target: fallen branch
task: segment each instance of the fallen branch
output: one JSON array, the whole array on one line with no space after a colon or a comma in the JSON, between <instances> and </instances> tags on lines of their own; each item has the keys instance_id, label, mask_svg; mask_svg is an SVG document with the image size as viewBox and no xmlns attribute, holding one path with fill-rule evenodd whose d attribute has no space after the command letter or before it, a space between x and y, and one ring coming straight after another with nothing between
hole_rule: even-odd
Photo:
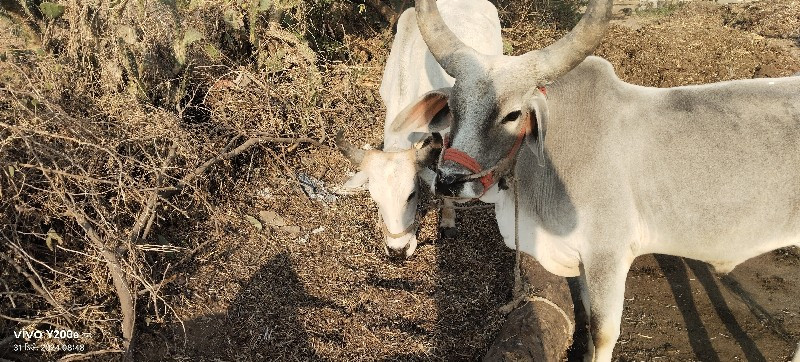
<instances>
[{"instance_id":1,"label":"fallen branch","mask_svg":"<svg viewBox=\"0 0 800 362\"><path fill-rule=\"evenodd\" d=\"M68 329L67 327L57 323L46 320L46 318L30 319L18 318L4 315L0 313L0 318L8 320L31 325L42 324L48 324L56 328L64 330Z\"/></svg>"},{"instance_id":2,"label":"fallen branch","mask_svg":"<svg viewBox=\"0 0 800 362\"><path fill-rule=\"evenodd\" d=\"M138 240L146 238L149 231L157 210L159 194L159 187L165 176L164 171L175 156L177 147L177 145L172 145L169 150L167 156L163 161L160 173L157 177L155 183L155 188L151 193L146 204L143 208L136 220L130 235L130 240L132 244L136 244ZM141 231L144 227L144 232Z\"/></svg>"},{"instance_id":3,"label":"fallen branch","mask_svg":"<svg viewBox=\"0 0 800 362\"><path fill-rule=\"evenodd\" d=\"M147 288L142 289L137 292L137 295L141 296L146 294L149 293L155 293L163 287L167 285L176 279L177 279L178 275L174 274L164 279L160 282Z\"/></svg>"},{"instance_id":4,"label":"fallen branch","mask_svg":"<svg viewBox=\"0 0 800 362\"><path fill-rule=\"evenodd\" d=\"M41 166L22 163L11 165L19 167L36 169L44 173L49 173L73 179L81 180L105 184L116 185L117 182L99 179L87 176L68 173L63 171L46 168Z\"/></svg>"},{"instance_id":5,"label":"fallen branch","mask_svg":"<svg viewBox=\"0 0 800 362\"><path fill-rule=\"evenodd\" d=\"M123 318L122 324L123 348L129 353L131 351L135 325L135 297L131 292L125 273L117 257L116 252L109 249L103 242L85 216L76 209L73 204L68 206L68 214L73 217L77 224L82 228L89 239L100 252L107 265L112 277L113 283L120 301Z\"/></svg>"},{"instance_id":6,"label":"fallen branch","mask_svg":"<svg viewBox=\"0 0 800 362\"><path fill-rule=\"evenodd\" d=\"M222 153L208 160L198 167L192 172L185 176L178 184L176 188L179 190L183 188L196 178L196 177L201 175L211 166L219 162L230 159L246 151L253 146L264 143L285 143L290 144L309 143L316 146L323 146L320 142L311 138L293 138L271 137L255 137L250 138L241 145L228 152Z\"/></svg>"},{"instance_id":7,"label":"fallen branch","mask_svg":"<svg viewBox=\"0 0 800 362\"><path fill-rule=\"evenodd\" d=\"M0 257L7 261L17 272L25 277L31 285L36 292L43 298L52 306L58 310L63 310L64 308L53 299L52 295L44 289L44 287L39 285L33 277L33 276L26 272L11 256L4 253L0 253Z\"/></svg>"}]
</instances>

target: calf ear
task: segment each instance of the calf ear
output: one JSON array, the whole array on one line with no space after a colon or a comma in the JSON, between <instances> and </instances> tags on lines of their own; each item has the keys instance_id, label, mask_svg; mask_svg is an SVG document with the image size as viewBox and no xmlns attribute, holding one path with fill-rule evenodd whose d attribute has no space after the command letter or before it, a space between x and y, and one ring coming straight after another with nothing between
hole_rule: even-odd
<instances>
[{"instance_id":1,"label":"calf ear","mask_svg":"<svg viewBox=\"0 0 800 362\"><path fill-rule=\"evenodd\" d=\"M348 195L368 190L368 184L369 178L368 174L365 170L371 167L374 167L375 158L380 154L380 151L370 150L365 152L364 156L359 166L360 170L343 184L342 186L338 187L337 193Z\"/></svg>"},{"instance_id":2,"label":"calf ear","mask_svg":"<svg viewBox=\"0 0 800 362\"><path fill-rule=\"evenodd\" d=\"M348 180L339 188L338 192L342 194L352 194L363 191L367 190L368 182L368 174L364 171L359 171Z\"/></svg>"},{"instance_id":3,"label":"calf ear","mask_svg":"<svg viewBox=\"0 0 800 362\"><path fill-rule=\"evenodd\" d=\"M545 159L544 146L546 131L549 115L546 98L545 94L537 88L531 91L525 96L526 102L523 111L526 118L527 118L523 124L524 127L528 127L525 139L527 145L537 156L538 162L540 166L544 166Z\"/></svg>"},{"instance_id":4,"label":"calf ear","mask_svg":"<svg viewBox=\"0 0 800 362\"><path fill-rule=\"evenodd\" d=\"M448 106L448 102L452 87L447 87L431 91L425 94L401 111L393 121L390 129L394 132L403 133L419 132L428 133L436 132L449 127L452 117Z\"/></svg>"},{"instance_id":5,"label":"calf ear","mask_svg":"<svg viewBox=\"0 0 800 362\"><path fill-rule=\"evenodd\" d=\"M415 157L418 167L435 167L441 152L441 144L437 147L434 146L435 138L433 137L428 137L424 140L414 144Z\"/></svg>"}]
</instances>

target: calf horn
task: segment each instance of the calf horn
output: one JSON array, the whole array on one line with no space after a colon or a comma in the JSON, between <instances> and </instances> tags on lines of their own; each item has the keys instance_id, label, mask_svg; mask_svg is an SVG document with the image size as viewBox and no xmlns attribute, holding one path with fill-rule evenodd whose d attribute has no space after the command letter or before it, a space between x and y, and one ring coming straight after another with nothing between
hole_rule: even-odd
<instances>
[{"instance_id":1,"label":"calf horn","mask_svg":"<svg viewBox=\"0 0 800 362\"><path fill-rule=\"evenodd\" d=\"M366 151L358 148L354 146L348 141L344 137L343 132L344 131L340 129L337 133L335 138L335 142L341 153L347 158L355 165L360 165L366 153Z\"/></svg>"}]
</instances>

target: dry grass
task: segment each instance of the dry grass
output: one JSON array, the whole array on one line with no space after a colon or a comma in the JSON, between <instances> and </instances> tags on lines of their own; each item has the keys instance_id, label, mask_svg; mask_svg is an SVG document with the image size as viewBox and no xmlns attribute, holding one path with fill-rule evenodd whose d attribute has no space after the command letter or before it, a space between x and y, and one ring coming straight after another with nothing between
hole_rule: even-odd
<instances>
[{"instance_id":1,"label":"dry grass","mask_svg":"<svg viewBox=\"0 0 800 362\"><path fill-rule=\"evenodd\" d=\"M800 37L800 2L796 0L791 0L787 1L768 1L758 2L739 7L731 7L725 15L725 23L735 28L755 33L762 36L766 37L790 39L797 42Z\"/></svg>"},{"instance_id":2,"label":"dry grass","mask_svg":"<svg viewBox=\"0 0 800 362\"><path fill-rule=\"evenodd\" d=\"M0 319L3 337L18 329L45 329L52 324L92 334L81 341L89 351L123 349L119 290L112 282L108 252L117 257L122 276L135 299L136 360L310 360L379 360L476 359L484 353L505 319L497 310L509 297L513 254L503 246L488 210L462 211L459 217L459 239L437 238L435 213L426 214L417 256L401 265L384 258L374 205L365 194L330 203L306 197L297 178L304 173L332 185L344 181L353 168L332 146L331 137L340 127L355 144L377 143L381 136L382 108L377 89L393 34L371 13L362 14L350 2L281 2L281 7L257 12L251 3L205 2L196 7L157 2L120 2L111 9L78 0L69 0L62 18L27 20L24 12L4 12L0 24L0 165L0 267L0 314L16 320ZM664 86L751 77L768 63L781 75L800 70L799 60L741 27L725 27L728 12L687 6L666 18L644 21L638 30L615 25L598 52L613 62L622 78L643 85ZM508 46L515 54L546 44L564 32L558 27L537 30L535 8L523 13L512 3L501 7ZM281 215L291 227L255 226L246 218L268 209ZM274 137L314 139L322 144L272 142ZM196 29L204 38L183 44L188 29ZM82 217L98 236L98 243L79 222ZM46 241L51 229L62 241ZM107 353L104 358L117 359L121 354Z\"/></svg>"},{"instance_id":3,"label":"dry grass","mask_svg":"<svg viewBox=\"0 0 800 362\"><path fill-rule=\"evenodd\" d=\"M620 78L631 83L648 86L665 87L767 76L771 77L788 76L800 70L797 62L790 49L753 33L726 26L725 17L732 12L730 8L700 2L681 7L671 16L663 18L643 18L635 28L623 25L614 25L596 53L612 62ZM764 6L781 3L774 1L760 3Z\"/></svg>"}]
</instances>

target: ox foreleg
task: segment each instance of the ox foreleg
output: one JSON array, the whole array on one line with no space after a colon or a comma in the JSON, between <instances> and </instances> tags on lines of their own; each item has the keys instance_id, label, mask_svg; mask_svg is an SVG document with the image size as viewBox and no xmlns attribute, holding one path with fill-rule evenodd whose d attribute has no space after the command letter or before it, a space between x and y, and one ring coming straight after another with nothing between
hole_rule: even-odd
<instances>
[{"instance_id":1,"label":"ox foreleg","mask_svg":"<svg viewBox=\"0 0 800 362\"><path fill-rule=\"evenodd\" d=\"M589 321L589 329L590 333L588 347L584 360L593 362L604 361L611 361L613 349L620 334L620 327L623 309L625 284L626 276L630 266L630 261L622 255L602 255L583 260L580 282L583 302Z\"/></svg>"},{"instance_id":2,"label":"ox foreleg","mask_svg":"<svg viewBox=\"0 0 800 362\"><path fill-rule=\"evenodd\" d=\"M439 226L441 228L443 236L450 238L457 236L457 230L455 226L455 215L454 201L448 198L444 198L441 212L441 216Z\"/></svg>"}]
</instances>

